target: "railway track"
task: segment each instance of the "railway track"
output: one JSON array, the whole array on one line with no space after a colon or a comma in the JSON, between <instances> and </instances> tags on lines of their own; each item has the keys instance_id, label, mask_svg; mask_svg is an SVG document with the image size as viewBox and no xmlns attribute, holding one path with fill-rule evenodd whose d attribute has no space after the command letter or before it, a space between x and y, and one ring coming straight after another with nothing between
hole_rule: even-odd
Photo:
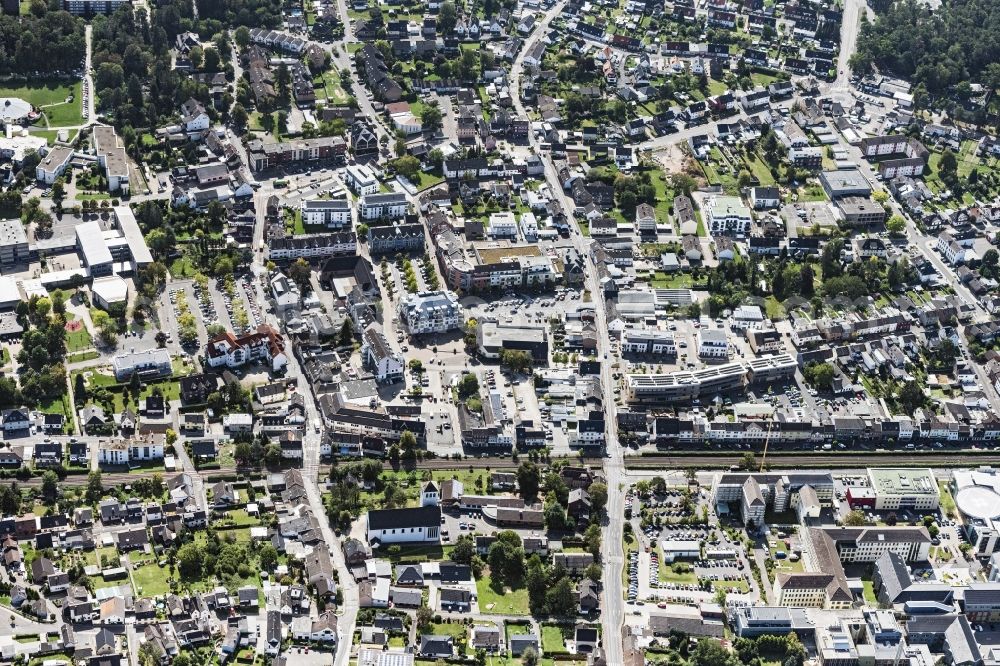
<instances>
[{"instance_id":1,"label":"railway track","mask_svg":"<svg viewBox=\"0 0 1000 666\"><path fill-rule=\"evenodd\" d=\"M1000 462L1000 456L991 451L909 452L885 451L887 452L856 454L847 452L803 453L771 452L766 459L767 467L775 469L804 468L853 469L882 466L946 467L963 467ZM697 452L637 456L625 456L624 461L627 469L640 471L695 468L708 470L729 468L740 463L743 454L731 453L705 454ZM457 459L433 458L420 461L415 468L383 462L384 470L410 471L468 469L491 469L498 470L515 468L519 463L507 457ZM239 474L260 478L267 472L230 469L213 469L193 472L206 480L221 479ZM101 479L105 487L127 484L141 478L141 473L104 472ZM59 484L74 487L86 485L88 477L86 473L70 473ZM34 476L27 479L6 478L1 483L16 482L22 486L35 487L41 484L41 476ZM332 466L325 464L318 467L319 478L325 478ZM596 466L601 458L588 458L583 461L590 466ZM166 479L180 472L158 472Z\"/></svg>"}]
</instances>

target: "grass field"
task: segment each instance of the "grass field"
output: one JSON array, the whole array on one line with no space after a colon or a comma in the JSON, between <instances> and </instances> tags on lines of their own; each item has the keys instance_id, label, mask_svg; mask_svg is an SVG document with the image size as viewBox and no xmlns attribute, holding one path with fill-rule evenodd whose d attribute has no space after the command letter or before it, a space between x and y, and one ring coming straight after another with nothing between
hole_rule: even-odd
<instances>
[{"instance_id":1,"label":"grass field","mask_svg":"<svg viewBox=\"0 0 1000 666\"><path fill-rule=\"evenodd\" d=\"M940 496L940 509L943 515L948 516L956 516L956 504L946 481L939 482Z\"/></svg>"},{"instance_id":2,"label":"grass field","mask_svg":"<svg viewBox=\"0 0 1000 666\"><path fill-rule=\"evenodd\" d=\"M313 82L317 84L318 92L317 96L321 93L331 105L342 105L348 103L350 97L343 88L341 82L338 72L332 68L324 73Z\"/></svg>"},{"instance_id":3,"label":"grass field","mask_svg":"<svg viewBox=\"0 0 1000 666\"><path fill-rule=\"evenodd\" d=\"M26 82L20 85L12 85L0 86L0 96L21 98L37 107L43 107L48 105L63 104L68 96L74 92L79 93L81 82L71 84L65 81L55 80L43 80L39 81Z\"/></svg>"},{"instance_id":4,"label":"grass field","mask_svg":"<svg viewBox=\"0 0 1000 666\"><path fill-rule=\"evenodd\" d=\"M384 554L387 559L394 564L400 564L415 563L446 559L452 548L451 546L443 546L436 545L430 546L402 547L398 553L392 553L387 550Z\"/></svg>"},{"instance_id":5,"label":"grass field","mask_svg":"<svg viewBox=\"0 0 1000 666\"><path fill-rule=\"evenodd\" d=\"M54 128L81 125L84 120L82 114L82 82L77 82L72 86L73 94L73 101L65 102L65 96L55 104L41 109L45 115L50 129Z\"/></svg>"},{"instance_id":6,"label":"grass field","mask_svg":"<svg viewBox=\"0 0 1000 666\"><path fill-rule=\"evenodd\" d=\"M430 629L427 633L435 635L444 635L453 637L456 642L463 636L467 634L468 630L467 626L459 622L449 623L443 622L441 623L434 623L430 625Z\"/></svg>"},{"instance_id":7,"label":"grass field","mask_svg":"<svg viewBox=\"0 0 1000 666\"><path fill-rule=\"evenodd\" d=\"M65 418L65 426L71 433L74 422L74 412L67 396L64 395L57 399L40 402L38 406L39 411L43 413L54 414L63 414Z\"/></svg>"},{"instance_id":8,"label":"grass field","mask_svg":"<svg viewBox=\"0 0 1000 666\"><path fill-rule=\"evenodd\" d=\"M491 580L487 575L477 581L477 590L480 613L488 615L492 614L526 616L530 614L528 595L526 588L521 588L514 590L508 588L499 594L491 586Z\"/></svg>"},{"instance_id":9,"label":"grass field","mask_svg":"<svg viewBox=\"0 0 1000 666\"><path fill-rule=\"evenodd\" d=\"M66 333L66 346L68 352L73 352L86 350L93 347L93 343L92 338L85 326L81 326L78 330Z\"/></svg>"},{"instance_id":10,"label":"grass field","mask_svg":"<svg viewBox=\"0 0 1000 666\"><path fill-rule=\"evenodd\" d=\"M542 625L541 630L542 649L545 654L567 653L566 640L572 638L573 630L571 627L565 627L550 625Z\"/></svg>"},{"instance_id":11,"label":"grass field","mask_svg":"<svg viewBox=\"0 0 1000 666\"><path fill-rule=\"evenodd\" d=\"M132 573L134 585L137 594L145 597L153 597L163 595L169 593L170 589L167 581L168 571L155 564L148 564L143 566L135 568Z\"/></svg>"},{"instance_id":12,"label":"grass field","mask_svg":"<svg viewBox=\"0 0 1000 666\"><path fill-rule=\"evenodd\" d=\"M38 124L43 127L53 128L79 125L83 123L82 110L81 80L71 83L60 80L44 80L15 85L0 87L0 97L14 97L23 99L39 109L45 116L46 120L40 120ZM73 97L72 102L65 102L69 96Z\"/></svg>"}]
</instances>

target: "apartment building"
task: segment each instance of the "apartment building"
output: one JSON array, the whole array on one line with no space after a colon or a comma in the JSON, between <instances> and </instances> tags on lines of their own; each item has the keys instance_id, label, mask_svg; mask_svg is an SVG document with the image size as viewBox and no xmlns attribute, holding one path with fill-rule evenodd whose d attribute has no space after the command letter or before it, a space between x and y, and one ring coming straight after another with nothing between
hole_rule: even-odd
<instances>
[{"instance_id":1,"label":"apartment building","mask_svg":"<svg viewBox=\"0 0 1000 666\"><path fill-rule=\"evenodd\" d=\"M402 298L399 305L399 312L400 318L411 335L418 335L432 333L439 333L460 328L464 325L463 310L455 293L450 291L441 290L435 291L419 292L415 294L409 294Z\"/></svg>"},{"instance_id":2,"label":"apartment building","mask_svg":"<svg viewBox=\"0 0 1000 666\"><path fill-rule=\"evenodd\" d=\"M332 230L339 230L352 227L352 207L346 199L315 199L313 200L305 200L300 203L300 213L303 224L311 226L324 226Z\"/></svg>"}]
</instances>

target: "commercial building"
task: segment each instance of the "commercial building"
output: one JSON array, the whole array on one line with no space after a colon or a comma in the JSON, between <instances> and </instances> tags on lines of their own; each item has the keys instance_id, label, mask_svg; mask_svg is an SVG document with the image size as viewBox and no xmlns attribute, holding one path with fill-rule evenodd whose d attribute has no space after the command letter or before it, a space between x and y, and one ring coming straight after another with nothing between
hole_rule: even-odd
<instances>
[{"instance_id":1,"label":"commercial building","mask_svg":"<svg viewBox=\"0 0 1000 666\"><path fill-rule=\"evenodd\" d=\"M91 287L94 303L99 307L108 310L114 306L127 304L128 296L128 283L121 277L114 275L94 279Z\"/></svg>"},{"instance_id":2,"label":"commercial building","mask_svg":"<svg viewBox=\"0 0 1000 666\"><path fill-rule=\"evenodd\" d=\"M29 247L25 230L22 222L18 219L0 220L0 265L8 265L26 262L29 257Z\"/></svg>"},{"instance_id":3,"label":"commercial building","mask_svg":"<svg viewBox=\"0 0 1000 666\"><path fill-rule=\"evenodd\" d=\"M144 236L132 211L128 205L120 205L113 209L114 214L122 237L127 247L132 260L137 268L145 266L153 262L153 258L146 243Z\"/></svg>"},{"instance_id":4,"label":"commercial building","mask_svg":"<svg viewBox=\"0 0 1000 666\"><path fill-rule=\"evenodd\" d=\"M133 374L137 373L144 378L168 376L172 374L172 366L169 352L164 349L152 349L147 351L126 353L116 356L111 360L116 380L122 382L130 380Z\"/></svg>"},{"instance_id":5,"label":"commercial building","mask_svg":"<svg viewBox=\"0 0 1000 666\"><path fill-rule=\"evenodd\" d=\"M938 510L940 502L940 491L931 469L888 468L868 468L869 485L875 495L874 510L893 511L908 510L923 513Z\"/></svg>"},{"instance_id":6,"label":"commercial building","mask_svg":"<svg viewBox=\"0 0 1000 666\"><path fill-rule=\"evenodd\" d=\"M831 586L836 584L834 575L827 573L789 573L781 572L776 575L773 588L775 601L779 606L794 607L823 608L827 606Z\"/></svg>"},{"instance_id":7,"label":"commercial building","mask_svg":"<svg viewBox=\"0 0 1000 666\"><path fill-rule=\"evenodd\" d=\"M48 151L36 167L36 179L41 182L51 186L67 169L73 156L73 151L71 147L57 144Z\"/></svg>"},{"instance_id":8,"label":"commercial building","mask_svg":"<svg viewBox=\"0 0 1000 666\"><path fill-rule=\"evenodd\" d=\"M130 193L130 184L128 160L124 147L113 126L95 125L93 129L93 142L99 165L104 168L108 186L109 192L120 192L126 195Z\"/></svg>"},{"instance_id":9,"label":"commercial building","mask_svg":"<svg viewBox=\"0 0 1000 666\"><path fill-rule=\"evenodd\" d=\"M400 300L399 309L400 320L404 324L411 335L418 335L432 333L440 333L461 328L464 324L462 307L459 303L457 295L453 292L444 290L420 292L414 294L409 294Z\"/></svg>"},{"instance_id":10,"label":"commercial building","mask_svg":"<svg viewBox=\"0 0 1000 666\"><path fill-rule=\"evenodd\" d=\"M729 359L729 346L727 336L724 330L701 328L698 333L698 353L700 358L725 359Z\"/></svg>"},{"instance_id":11,"label":"commercial building","mask_svg":"<svg viewBox=\"0 0 1000 666\"><path fill-rule=\"evenodd\" d=\"M951 488L956 507L962 516L962 530L965 536L973 547L973 553L978 556L988 556L1000 550L1000 470L986 466L973 470L959 470L954 473Z\"/></svg>"},{"instance_id":12,"label":"commercial building","mask_svg":"<svg viewBox=\"0 0 1000 666\"><path fill-rule=\"evenodd\" d=\"M257 362L266 363L274 372L282 369L287 363L287 357L284 350L284 341L281 335L271 326L264 324L251 333L237 337L228 331L209 340L205 354L209 367L240 367L248 363Z\"/></svg>"},{"instance_id":13,"label":"commercial building","mask_svg":"<svg viewBox=\"0 0 1000 666\"><path fill-rule=\"evenodd\" d=\"M113 270L114 259L106 241L99 222L95 220L83 223L76 226L77 243L83 266L89 270L91 277L110 275Z\"/></svg>"},{"instance_id":14,"label":"commercial building","mask_svg":"<svg viewBox=\"0 0 1000 666\"><path fill-rule=\"evenodd\" d=\"M361 353L365 364L373 373L377 382L381 384L388 384L402 381L404 376L404 360L402 356L392 350L382 331L377 324L371 324L362 334L363 343Z\"/></svg>"},{"instance_id":15,"label":"commercial building","mask_svg":"<svg viewBox=\"0 0 1000 666\"><path fill-rule=\"evenodd\" d=\"M108 15L113 13L122 7L131 5L131 0L63 0L62 7L65 11L78 16L92 16L100 14Z\"/></svg>"},{"instance_id":16,"label":"commercial building","mask_svg":"<svg viewBox=\"0 0 1000 666\"><path fill-rule=\"evenodd\" d=\"M834 483L831 473L813 472L799 473L777 474L727 473L716 475L713 485L714 490L713 501L720 511L728 511L738 506L742 521L757 525L762 524L766 511L770 509L779 514L803 505L802 498L808 498L808 504L830 505L834 494Z\"/></svg>"},{"instance_id":17,"label":"commercial building","mask_svg":"<svg viewBox=\"0 0 1000 666\"><path fill-rule=\"evenodd\" d=\"M842 197L852 196L867 197L872 193L872 188L870 183L857 168L831 171L825 171L820 174L820 183L829 197L835 200Z\"/></svg>"},{"instance_id":18,"label":"commercial building","mask_svg":"<svg viewBox=\"0 0 1000 666\"><path fill-rule=\"evenodd\" d=\"M783 635L795 631L800 637L814 633L814 625L810 622L805 610L801 608L795 608L764 606L748 606L737 607L734 611L731 620L731 625L735 634L742 638L752 638L767 634Z\"/></svg>"},{"instance_id":19,"label":"commercial building","mask_svg":"<svg viewBox=\"0 0 1000 666\"><path fill-rule=\"evenodd\" d=\"M549 345L546 327L541 325L536 326L524 324L511 324L500 322L482 321L477 329L477 340L480 351L486 358L494 359L499 358L501 350L515 350L530 352L534 364L547 364L548 360Z\"/></svg>"},{"instance_id":20,"label":"commercial building","mask_svg":"<svg viewBox=\"0 0 1000 666\"><path fill-rule=\"evenodd\" d=\"M848 196L837 199L835 203L843 218L843 222L847 225L856 227L881 225L886 220L886 211L879 203L869 196Z\"/></svg>"},{"instance_id":21,"label":"commercial building","mask_svg":"<svg viewBox=\"0 0 1000 666\"><path fill-rule=\"evenodd\" d=\"M341 160L347 149L347 142L340 136L308 139L297 139L292 141L264 143L260 141L251 141L248 145L248 155L250 167L253 171L260 171L281 166L296 166L324 160Z\"/></svg>"},{"instance_id":22,"label":"commercial building","mask_svg":"<svg viewBox=\"0 0 1000 666\"><path fill-rule=\"evenodd\" d=\"M309 260L326 258L341 255L352 255L357 253L357 235L353 232L337 232L325 234L310 234L272 238L267 245L267 253L268 259L276 261L293 261L301 258Z\"/></svg>"},{"instance_id":23,"label":"commercial building","mask_svg":"<svg viewBox=\"0 0 1000 666\"><path fill-rule=\"evenodd\" d=\"M352 207L346 199L315 199L313 200L305 200L300 203L300 213L303 225L318 226L324 226L333 230L338 230L351 227L352 219Z\"/></svg>"},{"instance_id":24,"label":"commercial building","mask_svg":"<svg viewBox=\"0 0 1000 666\"><path fill-rule=\"evenodd\" d=\"M627 376L628 393L631 400L637 402L675 402L713 396L722 393L742 389L745 385L746 370L741 363L728 363L693 371L680 371L667 374L632 374Z\"/></svg>"},{"instance_id":25,"label":"commercial building","mask_svg":"<svg viewBox=\"0 0 1000 666\"><path fill-rule=\"evenodd\" d=\"M676 356L677 350L675 338L672 332L653 329L639 329L629 328L622 333L621 349L622 353L645 354L672 356Z\"/></svg>"}]
</instances>

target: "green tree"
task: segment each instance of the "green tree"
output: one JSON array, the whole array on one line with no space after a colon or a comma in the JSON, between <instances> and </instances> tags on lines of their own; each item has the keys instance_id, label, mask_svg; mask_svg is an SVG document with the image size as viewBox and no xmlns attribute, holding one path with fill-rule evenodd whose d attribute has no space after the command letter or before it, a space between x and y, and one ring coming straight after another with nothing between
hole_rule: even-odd
<instances>
[{"instance_id":1,"label":"green tree","mask_svg":"<svg viewBox=\"0 0 1000 666\"><path fill-rule=\"evenodd\" d=\"M397 173L412 181L420 173L420 163L418 159L411 155L405 155L392 160L390 163Z\"/></svg>"},{"instance_id":2,"label":"green tree","mask_svg":"<svg viewBox=\"0 0 1000 666\"><path fill-rule=\"evenodd\" d=\"M479 394L479 384L477 376L473 373L464 373L457 384L458 397L463 400Z\"/></svg>"},{"instance_id":3,"label":"green tree","mask_svg":"<svg viewBox=\"0 0 1000 666\"><path fill-rule=\"evenodd\" d=\"M941 155L939 163L939 170L941 173L942 177L948 176L953 178L957 176L957 171L958 163L956 155L950 148L946 148Z\"/></svg>"},{"instance_id":4,"label":"green tree","mask_svg":"<svg viewBox=\"0 0 1000 666\"><path fill-rule=\"evenodd\" d=\"M427 104L422 110L420 116L423 131L435 131L441 128L442 124L442 112L436 104Z\"/></svg>"},{"instance_id":5,"label":"green tree","mask_svg":"<svg viewBox=\"0 0 1000 666\"><path fill-rule=\"evenodd\" d=\"M691 666L740 666L739 658L716 640L708 638L702 638L691 652L690 659Z\"/></svg>"},{"instance_id":6,"label":"green tree","mask_svg":"<svg viewBox=\"0 0 1000 666\"><path fill-rule=\"evenodd\" d=\"M46 470L42 476L41 489L43 495L47 500L51 502L55 500L58 493L59 478L53 470Z\"/></svg>"},{"instance_id":7,"label":"green tree","mask_svg":"<svg viewBox=\"0 0 1000 666\"><path fill-rule=\"evenodd\" d=\"M85 494L86 501L92 504L98 502L102 497L104 493L104 489L102 481L102 473L98 470L89 472Z\"/></svg>"},{"instance_id":8,"label":"green tree","mask_svg":"<svg viewBox=\"0 0 1000 666\"><path fill-rule=\"evenodd\" d=\"M541 480L541 474L537 465L530 461L524 461L518 466L517 475L518 488L521 496L527 501L533 501L537 496Z\"/></svg>"},{"instance_id":9,"label":"green tree","mask_svg":"<svg viewBox=\"0 0 1000 666\"><path fill-rule=\"evenodd\" d=\"M267 571L273 571L278 562L278 553L274 546L269 543L266 543L257 550L258 562L261 568Z\"/></svg>"},{"instance_id":10,"label":"green tree","mask_svg":"<svg viewBox=\"0 0 1000 666\"><path fill-rule=\"evenodd\" d=\"M475 544L471 535L464 534L459 536L448 557L454 562L462 564L471 564L473 558L476 554Z\"/></svg>"},{"instance_id":11,"label":"green tree","mask_svg":"<svg viewBox=\"0 0 1000 666\"><path fill-rule=\"evenodd\" d=\"M568 576L564 576L551 587L546 594L546 604L550 613L558 617L570 617L576 615L577 598L570 580Z\"/></svg>"},{"instance_id":12,"label":"green tree","mask_svg":"<svg viewBox=\"0 0 1000 666\"><path fill-rule=\"evenodd\" d=\"M190 580L195 580L200 577L204 563L204 554L199 546L194 542L190 542L181 546L177 552L177 565L178 571L183 578Z\"/></svg>"},{"instance_id":13,"label":"green tree","mask_svg":"<svg viewBox=\"0 0 1000 666\"><path fill-rule=\"evenodd\" d=\"M863 512L859 510L854 510L846 514L842 522L844 526L855 527L864 526L867 522L867 521Z\"/></svg>"},{"instance_id":14,"label":"green tree","mask_svg":"<svg viewBox=\"0 0 1000 666\"><path fill-rule=\"evenodd\" d=\"M919 383L913 379L903 384L898 393L897 399L901 407L905 410L907 414L912 415L919 408L925 404L926 397Z\"/></svg>"},{"instance_id":15,"label":"green tree","mask_svg":"<svg viewBox=\"0 0 1000 666\"><path fill-rule=\"evenodd\" d=\"M596 512L601 512L606 505L608 498L608 490L607 485L601 482L593 482L588 489L588 494L590 495L591 505L592 509Z\"/></svg>"},{"instance_id":16,"label":"green tree","mask_svg":"<svg viewBox=\"0 0 1000 666\"><path fill-rule=\"evenodd\" d=\"M886 228L892 236L900 236L905 232L906 222L904 218L901 215L893 214L886 223Z\"/></svg>"},{"instance_id":17,"label":"green tree","mask_svg":"<svg viewBox=\"0 0 1000 666\"><path fill-rule=\"evenodd\" d=\"M819 389L829 390L832 385L835 374L833 366L827 363L814 362L809 364L804 368L803 373L804 377L809 384Z\"/></svg>"}]
</instances>

